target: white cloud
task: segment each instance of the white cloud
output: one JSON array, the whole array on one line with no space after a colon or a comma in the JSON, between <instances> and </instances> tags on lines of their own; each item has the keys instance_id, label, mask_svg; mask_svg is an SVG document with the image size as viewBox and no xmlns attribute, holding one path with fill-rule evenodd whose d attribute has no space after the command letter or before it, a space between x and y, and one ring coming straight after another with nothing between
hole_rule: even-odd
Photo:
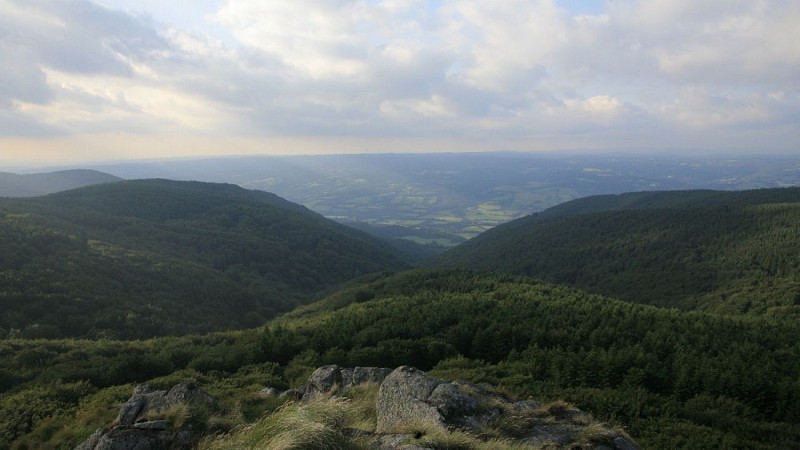
<instances>
[{"instance_id":1,"label":"white cloud","mask_svg":"<svg viewBox=\"0 0 800 450\"><path fill-rule=\"evenodd\" d=\"M611 145L625 145L631 134L659 136L685 134L688 144L694 139L709 147L723 135L733 140L746 129L775 130L789 149L800 137L796 118L800 113L800 3L787 1L665 0L606 2L606 9L598 14L572 13L550 0L489 2L474 0L226 0L203 0L201 8L170 24L191 1L173 3L152 15L113 9L89 0L57 1L0 0L0 119L21 126L0 128L2 135L69 133L116 131L135 133L205 133L221 136L450 136L459 138L480 136L485 142L542 139L536 145L570 142L573 133L591 134ZM122 5L119 0L96 0L106 5Z\"/></svg>"},{"instance_id":2,"label":"white cloud","mask_svg":"<svg viewBox=\"0 0 800 450\"><path fill-rule=\"evenodd\" d=\"M290 67L312 78L324 78L332 76L357 77L365 72L366 67L363 61L364 43L356 31L359 16L356 2L325 0L295 0L290 2L278 1L263 2L247 1L230 1L216 16L217 20L230 28L233 34L242 44L274 56Z\"/></svg>"},{"instance_id":3,"label":"white cloud","mask_svg":"<svg viewBox=\"0 0 800 450\"><path fill-rule=\"evenodd\" d=\"M694 81L719 82L751 82L755 80L786 80L797 75L800 62L800 48L796 44L800 39L800 3L787 1L713 0L699 2L688 0L658 0L643 2L614 2L612 8L614 35L633 35L647 50L655 55L662 74Z\"/></svg>"},{"instance_id":4,"label":"white cloud","mask_svg":"<svg viewBox=\"0 0 800 450\"><path fill-rule=\"evenodd\" d=\"M443 10L448 25L444 30L445 41L455 49L460 63L460 68L454 77L476 88L503 91L509 91L539 78L541 69L553 63L554 56L568 41L568 16L549 0L528 1L524 0L512 0L496 3L474 0L450 2Z\"/></svg>"}]
</instances>

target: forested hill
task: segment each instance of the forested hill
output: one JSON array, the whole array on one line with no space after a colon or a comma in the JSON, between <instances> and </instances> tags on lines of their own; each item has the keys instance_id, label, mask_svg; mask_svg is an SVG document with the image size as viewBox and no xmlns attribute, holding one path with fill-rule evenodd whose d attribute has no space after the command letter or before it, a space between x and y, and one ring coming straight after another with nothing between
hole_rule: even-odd
<instances>
[{"instance_id":1,"label":"forested hill","mask_svg":"<svg viewBox=\"0 0 800 450\"><path fill-rule=\"evenodd\" d=\"M548 283L515 276L478 274L465 271L412 271L340 291L322 301L291 312L273 321L260 340L260 358L271 361L308 364L373 365L391 367L401 362L427 368L444 377L497 384L527 399L565 398L600 417L618 419L645 448L798 448L800 412L800 386L796 376L798 368L797 321L788 318L767 316L725 316L695 312L681 312L615 300Z\"/></svg>"},{"instance_id":2,"label":"forested hill","mask_svg":"<svg viewBox=\"0 0 800 450\"><path fill-rule=\"evenodd\" d=\"M25 197L38 196L81 187L121 180L121 178L105 173L94 170L77 169L75 170L66 170L47 173L25 174L21 175L7 172L0 172L0 197Z\"/></svg>"},{"instance_id":3,"label":"forested hill","mask_svg":"<svg viewBox=\"0 0 800 450\"><path fill-rule=\"evenodd\" d=\"M608 211L645 209L688 208L719 207L739 207L769 203L795 203L800 201L800 188L776 188L734 191L695 190L657 191L632 192L614 195L601 195L587 197L570 201L557 205L530 217L536 217L540 220L544 218L553 218Z\"/></svg>"},{"instance_id":4,"label":"forested hill","mask_svg":"<svg viewBox=\"0 0 800 450\"><path fill-rule=\"evenodd\" d=\"M147 382L159 390L181 381L194 381L220 400L222 421L204 416L174 419L176 423L198 423L198 431L224 432L257 420L281 405L282 399L260 393L262 388L300 386L316 367L327 364L388 367L409 363L446 379L490 383L519 398L545 402L562 398L603 420L610 420L624 427L646 449L800 449L800 348L797 344L800 323L792 318L776 316L727 316L638 305L518 276L478 274L462 270L440 271L417 270L389 276L367 276L313 304L303 306L269 322L263 329L125 342L110 340L0 340L0 448L73 448L100 427L106 427L118 417L119 405L129 398L134 383ZM446 448L477 448L455 444Z\"/></svg>"},{"instance_id":5,"label":"forested hill","mask_svg":"<svg viewBox=\"0 0 800 450\"><path fill-rule=\"evenodd\" d=\"M593 197L572 201L497 227L445 253L435 260L434 265L523 274L632 301L684 309L697 309L728 313L800 313L800 187L732 192L698 191L651 192Z\"/></svg>"},{"instance_id":6,"label":"forested hill","mask_svg":"<svg viewBox=\"0 0 800 450\"><path fill-rule=\"evenodd\" d=\"M366 273L404 268L387 244L360 231L348 228L274 195L230 185L160 180L141 180L97 185L37 198L0 200L0 336L48 337L133 338L254 326L275 315L312 299L315 293Z\"/></svg>"}]
</instances>

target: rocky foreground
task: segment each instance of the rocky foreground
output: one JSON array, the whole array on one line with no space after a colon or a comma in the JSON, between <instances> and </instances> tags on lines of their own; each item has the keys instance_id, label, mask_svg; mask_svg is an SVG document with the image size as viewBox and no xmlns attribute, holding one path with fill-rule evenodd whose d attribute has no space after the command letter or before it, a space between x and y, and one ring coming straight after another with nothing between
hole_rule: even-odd
<instances>
[{"instance_id":1,"label":"rocky foreground","mask_svg":"<svg viewBox=\"0 0 800 450\"><path fill-rule=\"evenodd\" d=\"M514 401L499 393L490 385L445 381L408 366L395 369L357 367L353 369L333 365L317 368L304 386L284 392L265 387L261 395L283 397L287 402L270 417L263 418L264 426L255 424L232 430L226 434L203 438L198 429L208 434L209 428L177 417L194 417L186 410L199 409L214 412L215 401L193 383L180 383L168 391L154 391L146 385L137 386L131 398L122 405L118 418L112 426L96 432L75 450L99 450L214 449L237 448L415 450L450 448L469 449L560 449L631 450L640 448L623 432L610 429L579 410L563 402L544 404L531 400ZM366 402L370 404L368 420L353 421L346 413L337 415L332 412L352 402Z\"/></svg>"}]
</instances>

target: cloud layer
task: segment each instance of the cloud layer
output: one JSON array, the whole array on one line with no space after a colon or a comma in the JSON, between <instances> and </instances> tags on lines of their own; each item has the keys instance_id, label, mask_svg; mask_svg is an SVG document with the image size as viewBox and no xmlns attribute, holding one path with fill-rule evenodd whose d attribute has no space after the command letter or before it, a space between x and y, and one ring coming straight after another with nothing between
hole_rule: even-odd
<instances>
[{"instance_id":1,"label":"cloud layer","mask_svg":"<svg viewBox=\"0 0 800 450\"><path fill-rule=\"evenodd\" d=\"M482 140L491 151L493 142L519 148L724 148L782 151L797 150L800 109L800 3L787 1L691 0L608 1L598 13L581 14L550 0L507 0L499 3L473 0L243 0L183 2L180 7L205 6L206 12L186 11L203 22L172 23L157 15L119 9L113 0L102 4L86 0L0 0L0 135L9 138L124 133L134 135L206 135L216 137L324 137Z\"/></svg>"}]
</instances>

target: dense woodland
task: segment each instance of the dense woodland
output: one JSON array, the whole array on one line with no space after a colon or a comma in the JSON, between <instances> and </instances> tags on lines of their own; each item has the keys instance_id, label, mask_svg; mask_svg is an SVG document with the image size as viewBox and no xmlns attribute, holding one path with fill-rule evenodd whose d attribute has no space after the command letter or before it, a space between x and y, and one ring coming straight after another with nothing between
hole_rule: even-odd
<instances>
[{"instance_id":1,"label":"dense woodland","mask_svg":"<svg viewBox=\"0 0 800 450\"><path fill-rule=\"evenodd\" d=\"M56 338L63 337L112 338L123 339L257 326L275 315L315 298L316 293L365 273L405 267L388 245L366 234L338 224L273 195L227 185L149 180L105 184L32 199L0 199L0 337Z\"/></svg>"},{"instance_id":2,"label":"dense woodland","mask_svg":"<svg viewBox=\"0 0 800 450\"><path fill-rule=\"evenodd\" d=\"M412 365L444 378L493 383L515 398L564 399L602 419L622 425L644 448L773 449L800 448L800 330L793 298L782 297L799 291L790 287L797 274L796 189L725 194L706 192L647 194L590 199L505 225L505 232L477 239L475 246L498 245L492 270L499 272L504 259L514 256L501 236L536 227L535 238L554 240L560 226L563 242L576 241L570 252L583 249L581 273L597 272L597 279L616 276L610 286L624 286L633 298L621 300L521 275L479 272L466 269L439 269L357 275L399 265L387 252L366 259L374 265L335 277L306 281L314 289L330 288L328 295L251 329L141 340L23 339L16 335L0 340L0 448L72 448L95 430L110 423L136 383L146 381L163 388L177 381L195 381L219 399L225 423L208 423L208 432L224 432L279 408L280 402L256 394L263 386L297 387L317 365L384 366ZM208 185L159 182L119 184L118 198L89 189L23 202L3 202L0 224L17 238L6 240L2 268L15 267L6 255L20 254L14 274L35 273L43 288L53 289L57 265L45 266L67 254L66 266L91 264L92 241L103 242L133 271L136 262L152 269L155 260L136 259L167 255L186 265L173 239L199 243L190 257L204 271L194 281L224 270L214 265L214 256L239 239L256 239L245 231L267 228L261 205L230 203L230 192L267 204L283 201L226 185L208 199ZM641 275L646 260L656 263L664 280L685 280L678 290ZM290 234L289 251L303 249L302 225L291 223L273 229ZM58 307L72 299L69 292L93 280L62 286L63 296L49 307ZM631 262L628 270L611 271L611 254ZM599 241L607 244L607 260L591 260ZM263 277L252 260L240 268L256 280ZM694 274L719 273L706 290ZM565 252L563 263L554 252L541 255L565 265L578 253ZM159 280L147 271L132 273L130 281ZM6 277L2 289L31 285ZM138 190L141 206L121 200ZM696 311L650 306L643 302L666 304ZM188 276L178 265L164 273ZM534 239L517 249L540 248ZM127 272L106 272L112 281ZM336 290L324 282L340 283L351 280ZM21 291L16 298L41 298ZM327 234L313 234L317 240L333 239ZM113 298L121 302L131 295L120 293ZM299 288L286 281L286 293ZM195 309L191 295L184 307ZM231 297L219 291L220 302ZM476 262L465 255L465 266Z\"/></svg>"},{"instance_id":3,"label":"dense woodland","mask_svg":"<svg viewBox=\"0 0 800 450\"><path fill-rule=\"evenodd\" d=\"M800 442L800 384L796 376L800 368L799 326L794 320L771 317L728 317L698 312L688 313L629 303L525 278L481 275L465 271L417 271L377 279L348 288L276 320L261 330L127 343L116 341L5 341L2 345L4 399L0 422L4 439L42 439L44 425L57 428L84 420L76 429L92 430L104 418L88 414L83 404L96 404L96 398L125 400L132 383L160 377L194 379L231 398L228 408L248 408L247 395L266 383L284 387L298 384L315 366L326 364L395 366L409 363L444 377L490 382L521 398L553 399L562 397L599 416L622 424L647 448L793 448Z\"/></svg>"},{"instance_id":4,"label":"dense woodland","mask_svg":"<svg viewBox=\"0 0 800 450\"><path fill-rule=\"evenodd\" d=\"M435 265L465 267L477 270L523 274L631 301L690 310L697 309L732 314L745 313L800 314L800 198L800 187L733 192L700 191L626 194L617 196L601 196L573 201L498 227L441 256Z\"/></svg>"}]
</instances>

